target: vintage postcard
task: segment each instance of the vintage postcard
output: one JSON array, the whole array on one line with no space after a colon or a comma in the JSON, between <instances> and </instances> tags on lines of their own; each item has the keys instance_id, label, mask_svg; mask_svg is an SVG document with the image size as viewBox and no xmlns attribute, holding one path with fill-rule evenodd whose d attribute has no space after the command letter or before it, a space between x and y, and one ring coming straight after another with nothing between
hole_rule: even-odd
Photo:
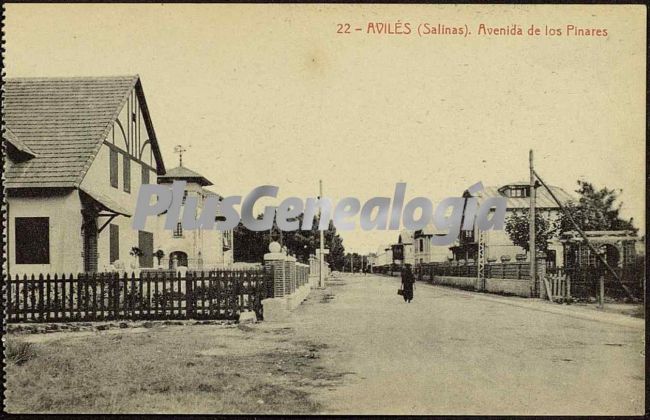
<instances>
[{"instance_id":1,"label":"vintage postcard","mask_svg":"<svg viewBox=\"0 0 650 420\"><path fill-rule=\"evenodd\" d=\"M645 297L647 8L643 5L569 5L9 3L3 9L4 72L2 77L4 378L4 414L107 414L642 415L646 413Z\"/></svg>"}]
</instances>

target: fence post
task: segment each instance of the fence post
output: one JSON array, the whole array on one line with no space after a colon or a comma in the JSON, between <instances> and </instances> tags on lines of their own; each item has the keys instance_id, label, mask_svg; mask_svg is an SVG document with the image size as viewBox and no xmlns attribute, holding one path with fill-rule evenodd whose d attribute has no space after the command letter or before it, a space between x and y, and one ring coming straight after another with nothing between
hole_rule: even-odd
<instances>
[{"instance_id":1,"label":"fence post","mask_svg":"<svg viewBox=\"0 0 650 420\"><path fill-rule=\"evenodd\" d=\"M185 294L186 304L185 302L186 310L186 317L191 319L194 315L194 292L193 294L194 286L194 282L195 272L187 272L185 280Z\"/></svg>"},{"instance_id":2,"label":"fence post","mask_svg":"<svg viewBox=\"0 0 650 420\"><path fill-rule=\"evenodd\" d=\"M605 277L603 272L601 272L599 278L599 297L598 302L599 300L599 305L598 305L600 309L604 309L604 294L605 296L604 289L604 281Z\"/></svg>"},{"instance_id":3,"label":"fence post","mask_svg":"<svg viewBox=\"0 0 650 420\"><path fill-rule=\"evenodd\" d=\"M547 299L548 295L546 289L545 281L546 273L546 256L544 252L537 251L536 266L536 275L537 279L530 279L537 285L539 293L538 297L542 299Z\"/></svg>"}]
</instances>

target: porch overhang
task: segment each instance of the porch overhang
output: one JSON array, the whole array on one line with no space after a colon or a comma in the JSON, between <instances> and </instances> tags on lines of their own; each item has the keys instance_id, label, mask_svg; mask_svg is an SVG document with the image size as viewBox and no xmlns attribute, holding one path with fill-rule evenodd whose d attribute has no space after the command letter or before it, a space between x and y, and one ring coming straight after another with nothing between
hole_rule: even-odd
<instances>
[{"instance_id":1,"label":"porch overhang","mask_svg":"<svg viewBox=\"0 0 650 420\"><path fill-rule=\"evenodd\" d=\"M129 217L132 216L131 212L118 203L114 200L108 196L102 193L96 191L92 191L86 188L79 188L80 194L84 194L90 198L97 206L100 210L104 211L109 215L116 216L120 215Z\"/></svg>"}]
</instances>

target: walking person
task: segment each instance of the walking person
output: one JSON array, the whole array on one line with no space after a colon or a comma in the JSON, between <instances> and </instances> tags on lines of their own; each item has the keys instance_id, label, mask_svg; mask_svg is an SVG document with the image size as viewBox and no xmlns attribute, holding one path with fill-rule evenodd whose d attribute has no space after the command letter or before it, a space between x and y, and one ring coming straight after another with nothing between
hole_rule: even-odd
<instances>
[{"instance_id":1,"label":"walking person","mask_svg":"<svg viewBox=\"0 0 650 420\"><path fill-rule=\"evenodd\" d=\"M414 283L415 281L414 276L410 264L406 264L401 276L402 284L403 295L404 301L410 303L413 298Z\"/></svg>"}]
</instances>

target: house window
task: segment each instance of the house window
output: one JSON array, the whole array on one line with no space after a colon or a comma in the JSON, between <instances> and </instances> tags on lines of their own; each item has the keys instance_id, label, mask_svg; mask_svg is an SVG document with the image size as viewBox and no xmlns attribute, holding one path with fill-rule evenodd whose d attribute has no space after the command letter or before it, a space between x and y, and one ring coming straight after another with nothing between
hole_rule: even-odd
<instances>
[{"instance_id":1,"label":"house window","mask_svg":"<svg viewBox=\"0 0 650 420\"><path fill-rule=\"evenodd\" d=\"M419 239L419 251L422 252L424 251L424 241L423 239Z\"/></svg>"},{"instance_id":2,"label":"house window","mask_svg":"<svg viewBox=\"0 0 650 420\"><path fill-rule=\"evenodd\" d=\"M110 257L109 255L110 261L111 265L114 261L119 260L119 226L114 224L109 224L109 251Z\"/></svg>"},{"instance_id":3,"label":"house window","mask_svg":"<svg viewBox=\"0 0 650 420\"><path fill-rule=\"evenodd\" d=\"M49 217L17 217L15 220L15 254L16 264L50 264L49 235Z\"/></svg>"},{"instance_id":4,"label":"house window","mask_svg":"<svg viewBox=\"0 0 650 420\"><path fill-rule=\"evenodd\" d=\"M110 149L110 160L109 158L110 166L110 182L112 187L118 188L118 155L116 150Z\"/></svg>"},{"instance_id":5,"label":"house window","mask_svg":"<svg viewBox=\"0 0 650 420\"><path fill-rule=\"evenodd\" d=\"M626 264L632 263L635 261L636 253L635 245L633 241L628 241L624 243L623 248L623 262Z\"/></svg>"},{"instance_id":6,"label":"house window","mask_svg":"<svg viewBox=\"0 0 650 420\"><path fill-rule=\"evenodd\" d=\"M509 191L509 196L515 198L524 198L529 197L529 188L527 187L522 187L520 188L511 188Z\"/></svg>"},{"instance_id":7,"label":"house window","mask_svg":"<svg viewBox=\"0 0 650 420\"><path fill-rule=\"evenodd\" d=\"M123 173L124 183L123 190L128 193L130 193L131 189L130 174L131 176L130 169L130 156L124 153L123 158Z\"/></svg>"},{"instance_id":8,"label":"house window","mask_svg":"<svg viewBox=\"0 0 650 420\"><path fill-rule=\"evenodd\" d=\"M144 184L149 184L150 182L150 171L148 167L147 167L143 164L142 166L141 164L141 169L142 173L141 178L141 183Z\"/></svg>"},{"instance_id":9,"label":"house window","mask_svg":"<svg viewBox=\"0 0 650 420\"><path fill-rule=\"evenodd\" d=\"M176 237L181 237L183 236L183 232L182 223L178 222L175 229L173 232L173 236Z\"/></svg>"}]
</instances>

